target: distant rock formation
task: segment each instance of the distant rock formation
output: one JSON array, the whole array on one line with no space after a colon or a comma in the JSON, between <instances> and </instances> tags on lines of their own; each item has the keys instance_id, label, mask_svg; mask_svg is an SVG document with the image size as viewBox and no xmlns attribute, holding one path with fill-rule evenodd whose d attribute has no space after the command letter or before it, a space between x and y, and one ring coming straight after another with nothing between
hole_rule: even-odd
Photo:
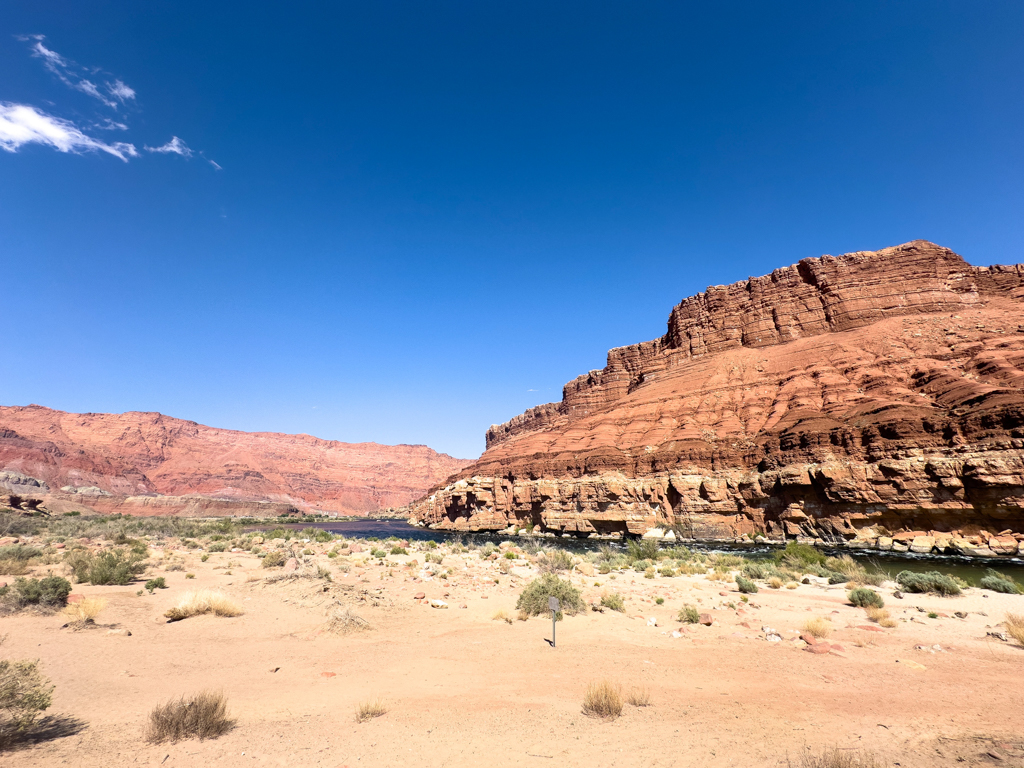
<instances>
[{"instance_id":1,"label":"distant rock formation","mask_svg":"<svg viewBox=\"0 0 1024 768\"><path fill-rule=\"evenodd\" d=\"M245 432L217 429L155 413L72 414L35 406L0 408L0 489L25 498L45 497L44 507L58 511L93 511L133 514L277 514L290 509L362 515L405 504L469 463L421 446L340 443L303 435Z\"/></svg>"},{"instance_id":2,"label":"distant rock formation","mask_svg":"<svg viewBox=\"0 0 1024 768\"><path fill-rule=\"evenodd\" d=\"M480 459L403 510L419 523L446 529L475 530L523 527L558 533L626 535L670 527L699 536L726 537L753 533L843 541L901 531L971 538L976 546L988 536L1024 534L1024 265L974 268L952 251L922 240L879 251L807 259L763 277L708 289L674 307L662 338L609 351L607 366L566 384L561 402L539 406L487 432L487 449Z\"/></svg>"}]
</instances>

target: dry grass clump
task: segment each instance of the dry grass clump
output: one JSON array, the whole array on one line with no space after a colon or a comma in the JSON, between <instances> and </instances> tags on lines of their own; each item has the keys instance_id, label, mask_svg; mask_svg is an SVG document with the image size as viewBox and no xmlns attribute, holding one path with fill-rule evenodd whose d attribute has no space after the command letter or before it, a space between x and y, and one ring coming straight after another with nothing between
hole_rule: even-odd
<instances>
[{"instance_id":1,"label":"dry grass clump","mask_svg":"<svg viewBox=\"0 0 1024 768\"><path fill-rule=\"evenodd\" d=\"M362 723L383 715L387 713L388 709L382 700L379 698L374 700L361 703L356 707L356 722Z\"/></svg>"},{"instance_id":2,"label":"dry grass clump","mask_svg":"<svg viewBox=\"0 0 1024 768\"><path fill-rule=\"evenodd\" d=\"M530 617L530 613L523 609L519 609L516 615L516 619L519 621L527 621Z\"/></svg>"},{"instance_id":3,"label":"dry grass clump","mask_svg":"<svg viewBox=\"0 0 1024 768\"><path fill-rule=\"evenodd\" d=\"M773 576L768 579L767 582L768 587L772 589L779 589L783 587L783 582L781 578Z\"/></svg>"},{"instance_id":4,"label":"dry grass clump","mask_svg":"<svg viewBox=\"0 0 1024 768\"><path fill-rule=\"evenodd\" d=\"M632 706L641 707L646 707L651 705L651 699L649 689L641 686L632 687L626 697L626 702Z\"/></svg>"},{"instance_id":5,"label":"dry grass clump","mask_svg":"<svg viewBox=\"0 0 1024 768\"><path fill-rule=\"evenodd\" d=\"M1016 640L1020 644L1024 647L1024 614L1007 613L1004 619L1004 623L1008 634Z\"/></svg>"},{"instance_id":6,"label":"dry grass clump","mask_svg":"<svg viewBox=\"0 0 1024 768\"><path fill-rule=\"evenodd\" d=\"M706 578L713 581L732 582L733 580L733 575L727 570L720 568L715 568L714 571L707 574Z\"/></svg>"},{"instance_id":7,"label":"dry grass clump","mask_svg":"<svg viewBox=\"0 0 1024 768\"><path fill-rule=\"evenodd\" d=\"M189 697L183 696L156 707L151 712L145 736L146 740L152 743L159 743L167 740L176 741L188 738L198 738L202 740L221 736L233 727L234 722L227 717L227 700L222 692L204 691Z\"/></svg>"},{"instance_id":8,"label":"dry grass clump","mask_svg":"<svg viewBox=\"0 0 1024 768\"><path fill-rule=\"evenodd\" d=\"M827 638L832 633L832 624L825 618L816 617L807 620L802 627L803 631L808 633L819 639Z\"/></svg>"},{"instance_id":9,"label":"dry grass clump","mask_svg":"<svg viewBox=\"0 0 1024 768\"><path fill-rule=\"evenodd\" d=\"M883 763L879 761L870 753L861 754L853 750L841 750L836 747L817 754L805 754L800 763L801 768L883 768ZM791 768L793 763L787 759L787 763Z\"/></svg>"},{"instance_id":10,"label":"dry grass clump","mask_svg":"<svg viewBox=\"0 0 1024 768\"><path fill-rule=\"evenodd\" d=\"M99 614L107 605L107 601L102 598L86 598L78 602L67 605L62 612L71 619L71 623L81 625L85 625L94 623L95 619Z\"/></svg>"},{"instance_id":11,"label":"dry grass clump","mask_svg":"<svg viewBox=\"0 0 1024 768\"><path fill-rule=\"evenodd\" d=\"M889 611L883 608L879 608L874 606L866 606L865 611L867 618L871 621L876 623L885 628L893 628L897 626L897 622L891 618Z\"/></svg>"},{"instance_id":12,"label":"dry grass clump","mask_svg":"<svg viewBox=\"0 0 1024 768\"><path fill-rule=\"evenodd\" d=\"M369 630L371 627L367 621L353 612L351 608L347 607L343 608L336 608L328 614L327 630L339 634L346 634L352 632Z\"/></svg>"},{"instance_id":13,"label":"dry grass clump","mask_svg":"<svg viewBox=\"0 0 1024 768\"><path fill-rule=\"evenodd\" d=\"M513 619L505 609L500 609L495 611L491 618L492 620L497 621L503 621L509 624L513 624Z\"/></svg>"},{"instance_id":14,"label":"dry grass clump","mask_svg":"<svg viewBox=\"0 0 1024 768\"><path fill-rule=\"evenodd\" d=\"M582 710L585 715L607 719L614 719L622 714L623 706L623 700L619 686L606 681L589 684L585 693Z\"/></svg>"},{"instance_id":15,"label":"dry grass clump","mask_svg":"<svg viewBox=\"0 0 1024 768\"><path fill-rule=\"evenodd\" d=\"M791 581L785 584L786 589L793 590L797 589L799 585L796 581Z\"/></svg>"},{"instance_id":16,"label":"dry grass clump","mask_svg":"<svg viewBox=\"0 0 1024 768\"><path fill-rule=\"evenodd\" d=\"M211 613L217 616L228 617L233 617L241 615L242 611L239 606L223 593L210 590L199 590L185 593L176 605L163 614L172 621L177 621L204 614Z\"/></svg>"}]
</instances>

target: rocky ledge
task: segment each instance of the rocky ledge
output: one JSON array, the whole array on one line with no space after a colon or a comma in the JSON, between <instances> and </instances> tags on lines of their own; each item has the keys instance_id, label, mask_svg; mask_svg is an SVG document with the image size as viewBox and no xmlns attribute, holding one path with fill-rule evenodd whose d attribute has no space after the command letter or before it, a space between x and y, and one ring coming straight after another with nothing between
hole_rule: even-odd
<instances>
[{"instance_id":1,"label":"rocky ledge","mask_svg":"<svg viewBox=\"0 0 1024 768\"><path fill-rule=\"evenodd\" d=\"M684 537L711 538L764 535L895 549L950 551L981 555L1018 553L1024 525L1024 266L973 267L952 251L922 240L883 250L817 258L686 299L672 310L664 337L609 352L607 366L566 384L561 402L540 406L488 431L486 451L480 459L403 510L415 523L453 531L521 529L543 533L617 537L670 529Z\"/></svg>"}]
</instances>

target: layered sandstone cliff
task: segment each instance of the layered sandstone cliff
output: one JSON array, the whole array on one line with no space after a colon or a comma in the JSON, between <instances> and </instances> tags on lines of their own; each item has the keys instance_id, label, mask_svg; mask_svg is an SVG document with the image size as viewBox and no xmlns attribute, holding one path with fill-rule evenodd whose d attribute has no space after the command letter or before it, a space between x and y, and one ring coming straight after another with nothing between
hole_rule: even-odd
<instances>
[{"instance_id":1,"label":"layered sandstone cliff","mask_svg":"<svg viewBox=\"0 0 1024 768\"><path fill-rule=\"evenodd\" d=\"M1024 531L1024 266L976 268L949 250L922 240L879 251L807 259L766 276L708 289L673 308L663 338L609 351L607 366L566 384L561 402L540 406L488 431L486 453L451 481L406 508L412 520L442 528L472 530L523 527L581 534L641 534L657 525L713 537L750 533L847 539L887 530L984 536Z\"/></svg>"},{"instance_id":2,"label":"layered sandstone cliff","mask_svg":"<svg viewBox=\"0 0 1024 768\"><path fill-rule=\"evenodd\" d=\"M349 444L302 435L251 433L213 428L155 413L72 414L37 406L0 408L0 488L27 498L45 498L51 508L144 514L203 514L276 513L292 507L350 514L364 514L405 504L469 463L418 445Z\"/></svg>"}]
</instances>

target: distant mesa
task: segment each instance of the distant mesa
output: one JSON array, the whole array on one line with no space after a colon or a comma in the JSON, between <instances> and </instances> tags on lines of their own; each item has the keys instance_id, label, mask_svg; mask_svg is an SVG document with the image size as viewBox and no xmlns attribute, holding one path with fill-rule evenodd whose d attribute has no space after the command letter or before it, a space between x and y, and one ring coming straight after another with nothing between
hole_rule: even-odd
<instances>
[{"instance_id":1,"label":"distant mesa","mask_svg":"<svg viewBox=\"0 0 1024 768\"><path fill-rule=\"evenodd\" d=\"M973 267L954 252L923 240L877 251L806 259L763 276L709 289L674 306L662 338L609 351L607 365L565 384L561 402L539 406L488 430L485 454L403 510L419 524L450 530L530 529L545 534L617 537L674 530L686 535L726 538L747 535L840 542L870 541L907 548L887 534L902 531L985 549L1002 534L1004 549L1024 541L1024 266Z\"/></svg>"},{"instance_id":2,"label":"distant mesa","mask_svg":"<svg viewBox=\"0 0 1024 768\"><path fill-rule=\"evenodd\" d=\"M43 508L52 511L94 511L103 513L224 515L277 514L291 510L361 516L406 504L469 463L423 446L341 443L303 435L251 433L213 428L156 413L73 414L34 405L23 407L0 407L0 491L34 501L42 500Z\"/></svg>"}]
</instances>

